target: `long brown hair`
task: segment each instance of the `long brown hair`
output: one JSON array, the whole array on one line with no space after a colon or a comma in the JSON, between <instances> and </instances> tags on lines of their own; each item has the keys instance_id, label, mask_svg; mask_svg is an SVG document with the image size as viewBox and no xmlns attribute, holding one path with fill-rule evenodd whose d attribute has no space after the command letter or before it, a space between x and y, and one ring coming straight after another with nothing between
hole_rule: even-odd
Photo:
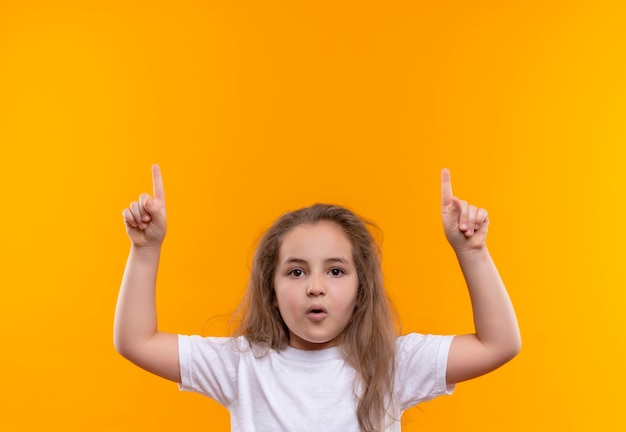
<instances>
[{"instance_id":1,"label":"long brown hair","mask_svg":"<svg viewBox=\"0 0 626 432\"><path fill-rule=\"evenodd\" d=\"M316 204L283 215L269 228L258 244L253 260L249 284L240 309L240 323L235 335L245 336L251 344L281 350L289 344L289 331L275 304L274 279L280 247L284 236L294 228L303 224L314 224L321 221L331 221L337 223L343 230L352 244L353 256L359 282L355 310L341 336L339 346L345 359L357 372L361 390L357 410L357 416L361 430L365 432L377 432L384 429L392 398L395 360L396 318L383 284L380 250L367 226L375 228L374 224L366 221L344 207L326 204Z\"/></svg>"}]
</instances>

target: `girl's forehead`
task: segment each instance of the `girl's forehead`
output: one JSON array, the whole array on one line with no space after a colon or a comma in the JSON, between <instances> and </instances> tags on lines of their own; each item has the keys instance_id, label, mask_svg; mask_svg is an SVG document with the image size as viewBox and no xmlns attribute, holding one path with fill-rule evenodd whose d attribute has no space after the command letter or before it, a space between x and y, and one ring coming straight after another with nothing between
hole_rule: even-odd
<instances>
[{"instance_id":1,"label":"girl's forehead","mask_svg":"<svg viewBox=\"0 0 626 432\"><path fill-rule=\"evenodd\" d=\"M297 226L284 235L279 250L279 262L290 258L307 259L316 259L341 258L352 261L352 245L348 237L341 226L335 222L327 221L321 221L314 224L305 224Z\"/></svg>"}]
</instances>

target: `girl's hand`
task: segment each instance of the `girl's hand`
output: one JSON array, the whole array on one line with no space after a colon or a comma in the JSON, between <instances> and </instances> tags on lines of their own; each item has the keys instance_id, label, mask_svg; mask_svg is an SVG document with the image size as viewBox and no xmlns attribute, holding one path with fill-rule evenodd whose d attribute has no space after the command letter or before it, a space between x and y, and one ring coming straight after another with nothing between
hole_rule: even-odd
<instances>
[{"instance_id":1,"label":"girl's hand","mask_svg":"<svg viewBox=\"0 0 626 432\"><path fill-rule=\"evenodd\" d=\"M448 169L443 169L441 173L442 209L442 216L445 234L448 241L457 254L465 252L484 249L486 245L486 238L489 222L486 210L469 204L455 196L453 196L450 178L450 173Z\"/></svg>"},{"instance_id":2,"label":"girl's hand","mask_svg":"<svg viewBox=\"0 0 626 432\"><path fill-rule=\"evenodd\" d=\"M155 164L152 168L153 192L153 197L146 193L140 195L139 200L131 203L129 208L124 209L123 215L127 233L131 241L133 246L141 248L146 247L160 247L164 239L166 232L166 213L163 183L159 166Z\"/></svg>"}]
</instances>

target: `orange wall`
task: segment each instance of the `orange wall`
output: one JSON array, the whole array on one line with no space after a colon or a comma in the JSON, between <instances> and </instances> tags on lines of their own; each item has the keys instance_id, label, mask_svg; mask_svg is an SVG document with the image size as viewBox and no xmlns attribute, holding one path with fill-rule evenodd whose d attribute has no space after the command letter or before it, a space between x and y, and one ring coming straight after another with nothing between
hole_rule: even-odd
<instances>
[{"instance_id":1,"label":"orange wall","mask_svg":"<svg viewBox=\"0 0 626 432\"><path fill-rule=\"evenodd\" d=\"M457 265L441 231L439 215L439 169L450 166L456 193L489 209L491 218L490 245L516 306L523 334L523 351L514 361L490 375L458 386L456 394L428 403L407 413L405 430L526 431L619 430L625 424L620 393L626 382L624 371L624 223L626 71L624 56L626 9L623 2L519 1L359 2L242 2L202 1L149 2L13 1L0 3L0 326L3 403L0 430L185 431L228 430L228 414L215 403L139 370L116 354L112 344L112 314L128 248L120 211L141 192L150 190L150 163L159 162L164 172L170 226L159 279L159 312L162 329L174 332L222 334L244 288L253 241L281 212L322 200L342 203L377 222L384 232L384 270L406 331L461 333L472 329L467 295Z\"/></svg>"}]
</instances>

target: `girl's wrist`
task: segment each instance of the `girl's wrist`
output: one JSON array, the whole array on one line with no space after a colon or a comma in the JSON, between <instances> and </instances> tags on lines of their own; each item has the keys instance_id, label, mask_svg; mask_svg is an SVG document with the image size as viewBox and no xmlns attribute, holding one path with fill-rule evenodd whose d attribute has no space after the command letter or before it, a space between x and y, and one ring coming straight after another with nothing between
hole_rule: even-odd
<instances>
[{"instance_id":1,"label":"girl's wrist","mask_svg":"<svg viewBox=\"0 0 626 432\"><path fill-rule=\"evenodd\" d=\"M483 247L478 248L474 248L455 251L457 258L460 262L465 262L482 261L490 257L490 255L486 245L481 246Z\"/></svg>"},{"instance_id":2,"label":"girl's wrist","mask_svg":"<svg viewBox=\"0 0 626 432\"><path fill-rule=\"evenodd\" d=\"M148 245L139 246L131 244L130 254L139 257L151 258L160 256L161 248L161 244L157 245L152 245L148 246Z\"/></svg>"}]
</instances>

